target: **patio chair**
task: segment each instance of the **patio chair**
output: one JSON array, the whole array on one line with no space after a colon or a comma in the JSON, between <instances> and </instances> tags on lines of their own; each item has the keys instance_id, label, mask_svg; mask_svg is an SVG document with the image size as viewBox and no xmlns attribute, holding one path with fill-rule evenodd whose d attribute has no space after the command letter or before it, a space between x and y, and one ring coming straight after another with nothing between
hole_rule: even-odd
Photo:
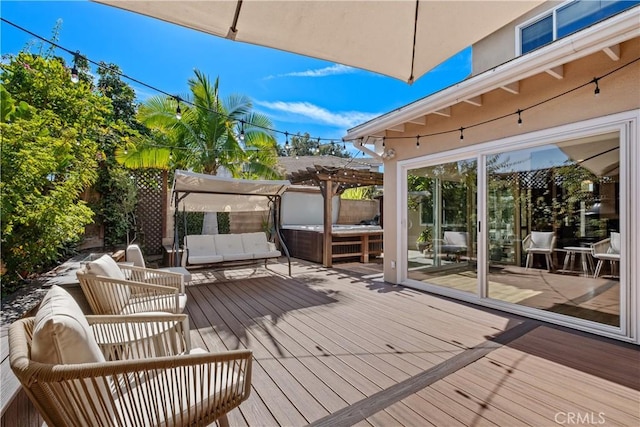
<instances>
[{"instance_id":1,"label":"patio chair","mask_svg":"<svg viewBox=\"0 0 640 427\"><path fill-rule=\"evenodd\" d=\"M135 244L127 245L125 256L126 261L132 263L136 267L147 268L142 252L139 246ZM184 282L187 283L191 281L191 274L186 268L182 267L163 267L155 270L164 271L168 271L183 274Z\"/></svg>"},{"instance_id":2,"label":"patio chair","mask_svg":"<svg viewBox=\"0 0 640 427\"><path fill-rule=\"evenodd\" d=\"M10 366L30 399L49 426L179 426L206 425L217 421L222 426L228 425L227 413L248 398L251 387L252 353L246 349L215 354L190 347L188 317L183 314L162 314L126 316L85 316L73 298L63 289L54 285L45 297L35 317L21 319L11 325L9 331Z\"/></svg>"},{"instance_id":3,"label":"patio chair","mask_svg":"<svg viewBox=\"0 0 640 427\"><path fill-rule=\"evenodd\" d=\"M611 276L615 277L617 274L617 265L620 260L620 250L621 244L620 237L620 233L616 232L611 232L610 237L595 243L591 246L593 258L597 260L597 263L594 274L594 279L599 276L604 263L608 261L610 265L611 272Z\"/></svg>"},{"instance_id":4,"label":"patio chair","mask_svg":"<svg viewBox=\"0 0 640 427\"><path fill-rule=\"evenodd\" d=\"M109 255L104 255L97 260L90 262L76 274L84 294L94 314L110 315L115 314L130 314L157 311L175 313L181 313L185 308L187 299L184 288L184 279L182 274L173 272L149 269L116 263Z\"/></svg>"},{"instance_id":5,"label":"patio chair","mask_svg":"<svg viewBox=\"0 0 640 427\"><path fill-rule=\"evenodd\" d=\"M532 267L533 261L533 256L536 254L541 254L545 256L546 263L548 271L552 271L554 267L552 256L556 243L556 238L554 232L545 232L533 231L528 235L526 236L522 243L523 250L527 254L525 266L525 269Z\"/></svg>"},{"instance_id":6,"label":"patio chair","mask_svg":"<svg viewBox=\"0 0 640 427\"><path fill-rule=\"evenodd\" d=\"M445 231L443 235L443 239L440 248L441 252L447 254L454 254L458 262L461 254L465 254L468 249L469 236L468 232Z\"/></svg>"}]
</instances>

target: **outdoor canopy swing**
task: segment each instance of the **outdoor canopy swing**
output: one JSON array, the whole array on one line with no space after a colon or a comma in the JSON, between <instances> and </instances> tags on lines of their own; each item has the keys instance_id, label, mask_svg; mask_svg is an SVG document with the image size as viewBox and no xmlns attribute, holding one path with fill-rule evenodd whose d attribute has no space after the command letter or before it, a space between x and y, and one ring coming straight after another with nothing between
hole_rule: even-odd
<instances>
[{"instance_id":1,"label":"outdoor canopy swing","mask_svg":"<svg viewBox=\"0 0 640 427\"><path fill-rule=\"evenodd\" d=\"M177 214L180 210L187 212L270 212L276 237L288 261L289 275L291 275L291 262L289 252L280 232L280 211L282 195L291 184L286 180L249 180L228 178L180 170L176 170L173 183L172 196L174 211L174 231L173 250L176 255L174 262L177 267L181 262L180 258Z\"/></svg>"}]
</instances>

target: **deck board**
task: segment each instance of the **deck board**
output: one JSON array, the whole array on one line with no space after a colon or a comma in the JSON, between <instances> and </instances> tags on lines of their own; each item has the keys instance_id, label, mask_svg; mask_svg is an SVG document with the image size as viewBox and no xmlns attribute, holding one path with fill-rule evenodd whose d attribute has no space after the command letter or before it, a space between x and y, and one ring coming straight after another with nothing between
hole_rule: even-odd
<instances>
[{"instance_id":1,"label":"deck board","mask_svg":"<svg viewBox=\"0 0 640 427\"><path fill-rule=\"evenodd\" d=\"M553 425L557 412L582 411L587 412L604 408L608 422L620 425L639 425L640 379L638 347L560 328L382 282L379 265L340 264L330 269L296 260L293 277L286 276L285 266L269 265L269 269L226 272L195 272L194 285L188 287L187 311L190 317L193 344L215 351L240 348L252 349L254 360L251 398L229 414L231 426L300 426L310 424L316 426L465 426L524 426Z\"/></svg>"}]
</instances>

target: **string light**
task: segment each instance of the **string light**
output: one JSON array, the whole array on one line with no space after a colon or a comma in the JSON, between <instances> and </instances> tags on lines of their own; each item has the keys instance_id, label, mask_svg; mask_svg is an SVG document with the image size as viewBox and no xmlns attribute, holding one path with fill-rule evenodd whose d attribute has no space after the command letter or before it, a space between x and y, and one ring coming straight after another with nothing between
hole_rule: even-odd
<instances>
[{"instance_id":1,"label":"string light","mask_svg":"<svg viewBox=\"0 0 640 427\"><path fill-rule=\"evenodd\" d=\"M77 84L79 81L79 74L77 68L77 63L79 56L79 51L75 51L77 52L74 54L73 65L73 66L71 70L71 74L70 79L72 83Z\"/></svg>"},{"instance_id":2,"label":"string light","mask_svg":"<svg viewBox=\"0 0 640 427\"><path fill-rule=\"evenodd\" d=\"M30 31L0 16L0 20L54 47L64 51L73 56L73 66L71 70L71 81L75 83L79 82L79 75L77 67L77 63L81 57L91 64L99 68L107 68L104 64L94 61L89 58L80 55L79 51L74 52L69 49ZM537 107L587 86L591 84L595 84L594 94L596 97L600 94L599 81L603 78L608 77L617 72L639 61L640 57L638 57L598 77L595 77L586 83L581 84L557 95L552 96L542 101L538 102L516 112L518 116L518 125L522 123L521 113L526 110ZM217 111L208 110L206 107L194 104L189 101L180 99L154 86L127 75L119 71L114 72L121 77L174 99L179 102L176 109L176 118L181 119L180 101L191 106L206 110L232 120L233 118ZM464 139L464 130L469 128L481 126L504 118L514 113L493 118L464 127L421 135L420 137L428 137L442 135L459 131L460 133L460 141ZM288 135L288 133L275 129L255 124L254 126L271 132ZM399 139L414 138L409 136L399 136L394 138ZM343 149L346 149L346 141L354 141L349 139L343 140ZM382 147L385 148L385 137L382 137ZM318 145L315 150L319 151L319 143L322 138L318 138Z\"/></svg>"},{"instance_id":3,"label":"string light","mask_svg":"<svg viewBox=\"0 0 640 427\"><path fill-rule=\"evenodd\" d=\"M416 137L416 149L419 149L420 147L420 137L418 134Z\"/></svg>"},{"instance_id":4,"label":"string light","mask_svg":"<svg viewBox=\"0 0 640 427\"><path fill-rule=\"evenodd\" d=\"M243 120L241 120L241 131L239 137L240 141L244 142L245 138L244 124L245 124Z\"/></svg>"},{"instance_id":5,"label":"string light","mask_svg":"<svg viewBox=\"0 0 640 427\"><path fill-rule=\"evenodd\" d=\"M285 132L285 136L286 140L285 145L285 150L289 151L291 147L290 148L289 140L289 136L288 132Z\"/></svg>"},{"instance_id":6,"label":"string light","mask_svg":"<svg viewBox=\"0 0 640 427\"><path fill-rule=\"evenodd\" d=\"M175 116L177 120L181 120L182 116L182 114L180 106L180 100L181 100L179 96L175 96L177 97L174 97L177 103L176 112Z\"/></svg>"}]
</instances>

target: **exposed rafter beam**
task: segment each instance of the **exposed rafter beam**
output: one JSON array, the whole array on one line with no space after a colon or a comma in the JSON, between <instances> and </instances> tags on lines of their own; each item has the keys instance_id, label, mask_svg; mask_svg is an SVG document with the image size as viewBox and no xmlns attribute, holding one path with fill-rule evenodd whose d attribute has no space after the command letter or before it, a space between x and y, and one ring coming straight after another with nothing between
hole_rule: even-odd
<instances>
[{"instance_id":1,"label":"exposed rafter beam","mask_svg":"<svg viewBox=\"0 0 640 427\"><path fill-rule=\"evenodd\" d=\"M464 99L463 102L479 107L482 106L482 95L478 95L480 96L471 97L473 98Z\"/></svg>"},{"instance_id":2,"label":"exposed rafter beam","mask_svg":"<svg viewBox=\"0 0 640 427\"><path fill-rule=\"evenodd\" d=\"M408 123L419 125L426 125L427 121L427 117L424 115L422 116L421 116L408 120Z\"/></svg>"},{"instance_id":3,"label":"exposed rafter beam","mask_svg":"<svg viewBox=\"0 0 640 427\"><path fill-rule=\"evenodd\" d=\"M519 94L519 81L516 81L509 84L501 86L501 89L513 94Z\"/></svg>"},{"instance_id":4,"label":"exposed rafter beam","mask_svg":"<svg viewBox=\"0 0 640 427\"><path fill-rule=\"evenodd\" d=\"M433 115L434 114L440 115L446 117L451 117L451 107L445 107L445 108L435 111L433 111Z\"/></svg>"},{"instance_id":5,"label":"exposed rafter beam","mask_svg":"<svg viewBox=\"0 0 640 427\"><path fill-rule=\"evenodd\" d=\"M405 131L405 127L403 123L401 123L394 126L388 128L387 130L392 131L399 132L403 132Z\"/></svg>"},{"instance_id":6,"label":"exposed rafter beam","mask_svg":"<svg viewBox=\"0 0 640 427\"><path fill-rule=\"evenodd\" d=\"M612 46L604 48L603 51L610 59L614 61L618 61L620 58L620 46L621 45L617 44Z\"/></svg>"},{"instance_id":7,"label":"exposed rafter beam","mask_svg":"<svg viewBox=\"0 0 640 427\"><path fill-rule=\"evenodd\" d=\"M548 74L557 79L563 79L564 75L564 69L563 65L559 65L550 69L545 70Z\"/></svg>"}]
</instances>

